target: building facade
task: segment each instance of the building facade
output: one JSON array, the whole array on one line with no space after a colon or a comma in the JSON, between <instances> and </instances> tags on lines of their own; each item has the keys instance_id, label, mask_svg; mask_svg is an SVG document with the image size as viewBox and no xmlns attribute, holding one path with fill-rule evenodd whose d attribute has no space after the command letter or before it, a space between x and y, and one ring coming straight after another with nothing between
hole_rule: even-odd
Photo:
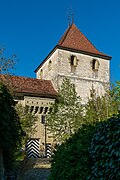
<instances>
[{"instance_id":1,"label":"building facade","mask_svg":"<svg viewBox=\"0 0 120 180\"><path fill-rule=\"evenodd\" d=\"M88 98L90 94L90 90L91 90L93 86L96 91L97 95L103 95L109 87L110 75L110 61L111 57L100 52L96 48L81 32L73 22L68 28L58 43L37 68L35 71L36 75L36 79L32 78L28 78L16 76L11 76L9 80L10 84L13 88L14 96L15 101L22 104L22 105L27 107L28 111L34 114L39 118L36 124L36 131L31 137L28 141L26 146L26 150L28 154L28 157L38 157L42 156L42 153L47 152L47 156L50 156L50 149L53 142L52 136L47 132L45 124L45 118L47 114L51 112L51 106L54 102L57 95L57 91L65 77L70 78L71 82L75 84L76 90L78 94L82 99L82 103L86 103Z\"/></svg>"},{"instance_id":2,"label":"building facade","mask_svg":"<svg viewBox=\"0 0 120 180\"><path fill-rule=\"evenodd\" d=\"M108 56L98 51L94 46L79 30L75 25L76 24L71 24L56 46L55 47L45 59L38 67L35 71L36 73L36 78L40 79L44 79L51 80L56 90L60 87L60 86L64 77L70 78L71 82L75 84L77 93L82 99L83 103L86 103L89 96L90 90L93 85L96 92L99 95L104 94L106 90L109 86L110 76L110 64L109 66L111 57Z\"/></svg>"}]
</instances>

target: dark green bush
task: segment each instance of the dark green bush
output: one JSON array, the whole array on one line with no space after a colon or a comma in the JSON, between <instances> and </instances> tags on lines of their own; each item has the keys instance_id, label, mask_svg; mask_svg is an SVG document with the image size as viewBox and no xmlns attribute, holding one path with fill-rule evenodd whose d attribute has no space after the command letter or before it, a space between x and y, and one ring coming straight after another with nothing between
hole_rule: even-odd
<instances>
[{"instance_id":1,"label":"dark green bush","mask_svg":"<svg viewBox=\"0 0 120 180\"><path fill-rule=\"evenodd\" d=\"M1 82L0 83L0 145L1 157L3 157L5 169L9 169L11 168L13 163L15 159L14 153L15 155L15 153L21 145L21 143L22 133L21 135L22 130L19 118L17 114L14 106L15 104L12 96L6 86Z\"/></svg>"},{"instance_id":2,"label":"dark green bush","mask_svg":"<svg viewBox=\"0 0 120 180\"><path fill-rule=\"evenodd\" d=\"M53 156L53 158L51 166L51 175L49 179L52 180L72 180L70 179L79 180L83 180L87 178L87 177L90 173L91 161L90 156L88 151L88 147L92 136L93 135L94 127L90 125L83 125L81 129L65 142L58 146Z\"/></svg>"},{"instance_id":3,"label":"dark green bush","mask_svg":"<svg viewBox=\"0 0 120 180\"><path fill-rule=\"evenodd\" d=\"M84 180L88 179L93 180L99 179L97 180L116 180L120 179L120 169L119 171L120 163L120 139L119 141L120 135L120 115L118 114L103 122L101 122L97 125L95 126L87 125L83 125L81 129L65 142L58 146L53 156L51 171L51 174L49 180L72 180L70 179L79 180Z\"/></svg>"},{"instance_id":4,"label":"dark green bush","mask_svg":"<svg viewBox=\"0 0 120 180\"><path fill-rule=\"evenodd\" d=\"M113 180L120 179L120 115L118 114L119 115L115 115L106 121L102 123L100 123L96 130L96 131L91 141L90 149L89 150L93 164L91 170L91 176L89 176L89 179L92 180L100 179L101 180Z\"/></svg>"}]
</instances>

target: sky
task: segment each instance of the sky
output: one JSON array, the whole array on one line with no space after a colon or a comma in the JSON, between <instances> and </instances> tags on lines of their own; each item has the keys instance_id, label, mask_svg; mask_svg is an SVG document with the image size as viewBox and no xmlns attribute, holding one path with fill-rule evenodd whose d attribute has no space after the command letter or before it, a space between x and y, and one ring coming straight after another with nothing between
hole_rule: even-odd
<instances>
[{"instance_id":1,"label":"sky","mask_svg":"<svg viewBox=\"0 0 120 180\"><path fill-rule=\"evenodd\" d=\"M19 61L13 74L17 75L31 77L36 78L34 71L38 66L55 46L68 27L68 15L74 14L74 23L80 30L95 46L99 51L104 53L112 57L110 64L111 82L115 82L120 79L120 0L58 0L60 1L54 0L0 0L0 47L4 46L6 48L5 52L7 57L13 55L11 54L16 54Z\"/></svg>"}]
</instances>

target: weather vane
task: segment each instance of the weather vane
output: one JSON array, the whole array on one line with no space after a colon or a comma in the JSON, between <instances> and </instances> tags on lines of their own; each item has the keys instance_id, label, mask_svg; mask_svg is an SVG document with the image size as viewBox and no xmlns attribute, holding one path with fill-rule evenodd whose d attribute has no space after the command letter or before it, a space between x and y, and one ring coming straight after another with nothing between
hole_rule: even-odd
<instances>
[{"instance_id":1,"label":"weather vane","mask_svg":"<svg viewBox=\"0 0 120 180\"><path fill-rule=\"evenodd\" d=\"M68 13L68 26L69 26L74 23L74 14L72 9L70 13Z\"/></svg>"},{"instance_id":2,"label":"weather vane","mask_svg":"<svg viewBox=\"0 0 120 180\"><path fill-rule=\"evenodd\" d=\"M72 25L74 22L74 14L73 13L71 14L72 20Z\"/></svg>"}]
</instances>

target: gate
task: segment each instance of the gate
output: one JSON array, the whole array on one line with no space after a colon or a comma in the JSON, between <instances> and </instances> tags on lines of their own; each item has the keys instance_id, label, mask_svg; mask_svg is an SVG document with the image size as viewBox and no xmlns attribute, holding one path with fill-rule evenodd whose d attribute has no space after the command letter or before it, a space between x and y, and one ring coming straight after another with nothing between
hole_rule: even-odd
<instances>
[{"instance_id":1,"label":"gate","mask_svg":"<svg viewBox=\"0 0 120 180\"><path fill-rule=\"evenodd\" d=\"M32 158L36 158L40 157L40 150L39 146L40 144L39 139L29 139L26 144L26 150L28 159L29 158L34 157Z\"/></svg>"},{"instance_id":2,"label":"gate","mask_svg":"<svg viewBox=\"0 0 120 180\"><path fill-rule=\"evenodd\" d=\"M49 143L50 144L46 144L46 157L49 158L51 157L52 153L51 144Z\"/></svg>"}]
</instances>

